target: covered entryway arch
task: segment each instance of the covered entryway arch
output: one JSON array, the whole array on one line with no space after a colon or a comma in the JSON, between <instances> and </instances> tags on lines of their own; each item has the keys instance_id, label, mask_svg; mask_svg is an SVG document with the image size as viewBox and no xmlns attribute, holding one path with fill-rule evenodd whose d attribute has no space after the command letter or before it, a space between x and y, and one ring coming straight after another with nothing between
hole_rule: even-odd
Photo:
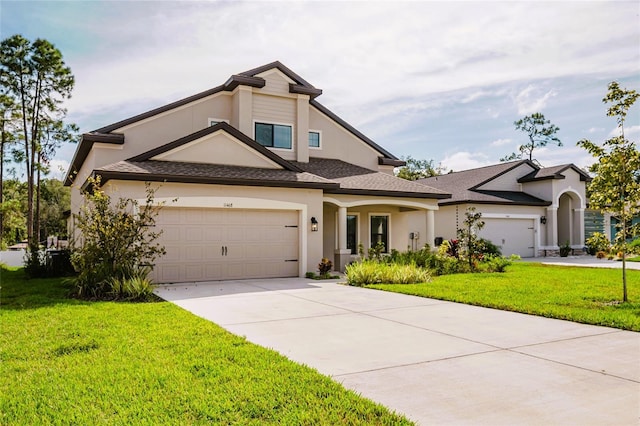
<instances>
[{"instance_id":1,"label":"covered entryway arch","mask_svg":"<svg viewBox=\"0 0 640 426\"><path fill-rule=\"evenodd\" d=\"M433 244L434 233L434 211L438 209L437 200L410 198L369 197L337 194L332 194L323 198L323 215L325 224L323 236L323 252L325 257L333 258L335 270L343 270L358 253L357 247L360 243L366 251L378 241L384 242L386 253L393 249L401 251L420 248L426 243Z\"/></svg>"},{"instance_id":2,"label":"covered entryway arch","mask_svg":"<svg viewBox=\"0 0 640 426\"><path fill-rule=\"evenodd\" d=\"M585 206L584 201L579 194L571 190L568 190L558 195L555 225L556 223L557 236L556 245L561 246L568 243L572 248L582 249L584 245L584 212Z\"/></svg>"}]
</instances>

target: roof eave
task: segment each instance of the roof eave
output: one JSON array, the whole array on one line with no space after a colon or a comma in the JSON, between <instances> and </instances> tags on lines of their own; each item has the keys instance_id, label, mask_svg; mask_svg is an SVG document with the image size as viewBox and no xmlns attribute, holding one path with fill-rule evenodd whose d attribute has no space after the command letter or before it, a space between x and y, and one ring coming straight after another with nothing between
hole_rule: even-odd
<instances>
[{"instance_id":1,"label":"roof eave","mask_svg":"<svg viewBox=\"0 0 640 426\"><path fill-rule=\"evenodd\" d=\"M124 144L124 134L105 134L94 132L82 134L80 142L68 169L63 182L65 187L73 184L75 177L92 148L94 143L103 143L119 145Z\"/></svg>"},{"instance_id":2,"label":"roof eave","mask_svg":"<svg viewBox=\"0 0 640 426\"><path fill-rule=\"evenodd\" d=\"M340 188L326 191L324 192L340 194L372 196L399 197L400 198L417 198L440 199L450 198L451 194L425 193L427 192L422 193L395 191L376 190L364 189Z\"/></svg>"},{"instance_id":3,"label":"roof eave","mask_svg":"<svg viewBox=\"0 0 640 426\"><path fill-rule=\"evenodd\" d=\"M222 178L203 176L186 176L162 174L148 174L129 172L110 171L102 170L94 170L91 175L93 177L100 176L102 185L111 180L178 183L214 184L240 186L269 187L299 188L314 189L322 189L322 190L335 188L339 185L335 183L307 182L300 182L269 180L242 179L234 178ZM83 190L88 184L88 178L83 185Z\"/></svg>"},{"instance_id":4,"label":"roof eave","mask_svg":"<svg viewBox=\"0 0 640 426\"><path fill-rule=\"evenodd\" d=\"M531 206L542 207L551 205L553 203L544 201L542 202L522 202L500 201L474 200L468 199L463 200L445 201L439 203L440 206L454 205L467 204L482 204L503 205L526 206Z\"/></svg>"}]
</instances>

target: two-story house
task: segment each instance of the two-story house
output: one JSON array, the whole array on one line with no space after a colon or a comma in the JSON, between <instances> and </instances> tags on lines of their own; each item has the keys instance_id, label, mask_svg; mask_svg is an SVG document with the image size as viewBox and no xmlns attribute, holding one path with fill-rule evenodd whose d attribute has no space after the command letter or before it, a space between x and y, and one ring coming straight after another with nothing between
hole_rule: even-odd
<instances>
[{"instance_id":1,"label":"two-story house","mask_svg":"<svg viewBox=\"0 0 640 426\"><path fill-rule=\"evenodd\" d=\"M160 283L271 277L303 276L307 271L316 271L322 257L334 260L336 269L342 269L357 254L359 243L368 248L382 241L386 251L420 247L434 241L434 211L438 209L438 201L450 196L446 191L396 178L392 169L404 163L315 100L322 92L278 61L232 76L220 86L84 134L72 161L64 183L72 186L72 212L77 213L84 200L81 191L90 176L100 175L104 190L115 198L122 197L145 200L145 182L155 182L157 202L167 202L159 214L156 226L163 231L160 240L167 254L156 261L152 278Z\"/></svg>"}]
</instances>

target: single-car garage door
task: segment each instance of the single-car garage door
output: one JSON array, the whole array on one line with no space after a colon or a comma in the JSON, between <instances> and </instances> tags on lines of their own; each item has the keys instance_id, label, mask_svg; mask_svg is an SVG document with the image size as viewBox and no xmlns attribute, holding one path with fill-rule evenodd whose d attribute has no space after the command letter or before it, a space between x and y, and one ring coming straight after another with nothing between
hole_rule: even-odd
<instances>
[{"instance_id":1,"label":"single-car garage door","mask_svg":"<svg viewBox=\"0 0 640 426\"><path fill-rule=\"evenodd\" d=\"M156 228L164 230L158 242L165 247L166 255L156 260L153 275L154 281L160 283L185 282L234 279L298 276L299 254L298 211L189 208L178 208L166 207L161 210L156 222Z\"/></svg>"},{"instance_id":2,"label":"single-car garage door","mask_svg":"<svg viewBox=\"0 0 640 426\"><path fill-rule=\"evenodd\" d=\"M489 240L500 248L504 256L508 256L512 254L516 254L522 257L534 257L535 237L534 223L533 219L497 218L483 218L485 225L483 229L479 232L480 236Z\"/></svg>"}]
</instances>

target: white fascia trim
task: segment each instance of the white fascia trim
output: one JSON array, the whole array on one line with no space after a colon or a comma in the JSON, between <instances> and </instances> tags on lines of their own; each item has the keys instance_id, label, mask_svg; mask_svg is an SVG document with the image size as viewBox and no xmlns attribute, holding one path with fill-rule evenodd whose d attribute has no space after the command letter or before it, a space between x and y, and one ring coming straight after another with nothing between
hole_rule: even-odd
<instances>
[{"instance_id":1,"label":"white fascia trim","mask_svg":"<svg viewBox=\"0 0 640 426\"><path fill-rule=\"evenodd\" d=\"M166 152L152 157L152 160L162 160L167 157L171 155L198 144L201 143L218 135L223 134L227 136L238 145L242 148L266 161L270 164L274 166L275 169L283 169L283 167L267 157L256 151L251 148L245 144L241 142L236 138L221 130L218 131L195 140ZM208 163L206 160L201 163Z\"/></svg>"},{"instance_id":2,"label":"white fascia trim","mask_svg":"<svg viewBox=\"0 0 640 426\"><path fill-rule=\"evenodd\" d=\"M205 102L219 96L231 96L231 93L226 91L222 91L208 96L188 103L152 116L147 118L116 129L110 133L120 133L135 127L152 121L165 116L184 109L189 108L200 103Z\"/></svg>"}]
</instances>

